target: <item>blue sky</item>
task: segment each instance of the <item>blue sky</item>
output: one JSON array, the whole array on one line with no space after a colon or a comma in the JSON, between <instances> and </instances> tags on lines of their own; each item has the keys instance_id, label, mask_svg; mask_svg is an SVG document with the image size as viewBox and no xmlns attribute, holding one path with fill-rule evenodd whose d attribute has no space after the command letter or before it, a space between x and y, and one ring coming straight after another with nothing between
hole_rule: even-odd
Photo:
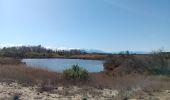
<instances>
[{"instance_id":1,"label":"blue sky","mask_svg":"<svg viewBox=\"0 0 170 100\"><path fill-rule=\"evenodd\" d=\"M36 45L40 44L44 46L53 47L80 48L93 49L97 49L107 51L122 51L126 50L137 51L150 51L162 48L170 52L170 0L0 0L0 45Z\"/></svg>"}]
</instances>

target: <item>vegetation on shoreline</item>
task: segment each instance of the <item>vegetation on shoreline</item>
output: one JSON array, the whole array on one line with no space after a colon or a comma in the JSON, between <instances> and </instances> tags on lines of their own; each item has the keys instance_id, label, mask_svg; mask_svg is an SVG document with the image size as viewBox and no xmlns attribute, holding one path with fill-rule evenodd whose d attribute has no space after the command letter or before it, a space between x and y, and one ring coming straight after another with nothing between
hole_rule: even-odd
<instances>
[{"instance_id":1,"label":"vegetation on shoreline","mask_svg":"<svg viewBox=\"0 0 170 100\"><path fill-rule=\"evenodd\" d=\"M125 75L133 73L142 74L149 74L153 75L153 74L157 75L161 75L165 74L166 75L170 75L170 68L168 62L169 59L167 55L162 52L155 52L151 54L146 56L132 55L128 53L117 55L119 56L109 56L107 60L105 61L104 65L105 71L109 74L114 76L117 75Z\"/></svg>"},{"instance_id":2,"label":"vegetation on shoreline","mask_svg":"<svg viewBox=\"0 0 170 100\"><path fill-rule=\"evenodd\" d=\"M40 45L36 46L26 46L10 47L5 47L1 49L0 50L0 57L5 57L22 58L62 58L79 59L100 59L98 60L102 59L102 60L106 58L107 56L107 54L95 53L88 53L83 50L74 49L70 50L56 50L48 49L44 47L43 47Z\"/></svg>"},{"instance_id":3,"label":"vegetation on shoreline","mask_svg":"<svg viewBox=\"0 0 170 100\"><path fill-rule=\"evenodd\" d=\"M82 68L78 65L73 65L72 68L64 70L64 72L63 73L65 78L72 81L83 81L87 80L88 76L88 71L86 69Z\"/></svg>"}]
</instances>

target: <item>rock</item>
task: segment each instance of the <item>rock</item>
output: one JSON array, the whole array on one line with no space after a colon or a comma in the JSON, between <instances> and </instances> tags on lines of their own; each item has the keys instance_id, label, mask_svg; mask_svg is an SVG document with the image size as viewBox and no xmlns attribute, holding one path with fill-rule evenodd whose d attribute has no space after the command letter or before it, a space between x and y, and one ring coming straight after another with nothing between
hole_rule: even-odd
<instances>
[{"instance_id":1,"label":"rock","mask_svg":"<svg viewBox=\"0 0 170 100\"><path fill-rule=\"evenodd\" d=\"M63 90L63 87L58 87L58 90L61 91Z\"/></svg>"},{"instance_id":2,"label":"rock","mask_svg":"<svg viewBox=\"0 0 170 100\"><path fill-rule=\"evenodd\" d=\"M113 90L105 89L103 91L103 96L106 97L112 97L117 96L119 92L117 90Z\"/></svg>"},{"instance_id":3,"label":"rock","mask_svg":"<svg viewBox=\"0 0 170 100\"><path fill-rule=\"evenodd\" d=\"M90 98L92 98L92 95L88 93L87 92L87 97Z\"/></svg>"},{"instance_id":4,"label":"rock","mask_svg":"<svg viewBox=\"0 0 170 100\"><path fill-rule=\"evenodd\" d=\"M170 93L170 90L165 90L166 93Z\"/></svg>"},{"instance_id":5,"label":"rock","mask_svg":"<svg viewBox=\"0 0 170 100\"><path fill-rule=\"evenodd\" d=\"M120 93L116 90L112 90L114 91L111 91L111 95L114 96L116 96Z\"/></svg>"},{"instance_id":6,"label":"rock","mask_svg":"<svg viewBox=\"0 0 170 100\"><path fill-rule=\"evenodd\" d=\"M77 100L81 100L82 98L82 96L80 95L76 95L75 98Z\"/></svg>"},{"instance_id":7,"label":"rock","mask_svg":"<svg viewBox=\"0 0 170 100\"><path fill-rule=\"evenodd\" d=\"M59 98L61 96L57 94L50 94L50 97L55 98Z\"/></svg>"}]
</instances>

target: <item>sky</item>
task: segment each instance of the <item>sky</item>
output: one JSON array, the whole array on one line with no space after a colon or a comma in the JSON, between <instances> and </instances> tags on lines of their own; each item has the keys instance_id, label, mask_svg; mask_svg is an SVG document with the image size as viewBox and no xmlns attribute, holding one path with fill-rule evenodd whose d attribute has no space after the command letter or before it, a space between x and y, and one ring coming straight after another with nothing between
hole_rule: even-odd
<instances>
[{"instance_id":1,"label":"sky","mask_svg":"<svg viewBox=\"0 0 170 100\"><path fill-rule=\"evenodd\" d=\"M164 48L163 49L170 52L170 0L0 0L0 46L13 45L38 45L40 44L46 47L61 48L75 48L90 49L94 49L113 52L118 51L123 51L127 50L134 51L150 51Z\"/></svg>"}]
</instances>

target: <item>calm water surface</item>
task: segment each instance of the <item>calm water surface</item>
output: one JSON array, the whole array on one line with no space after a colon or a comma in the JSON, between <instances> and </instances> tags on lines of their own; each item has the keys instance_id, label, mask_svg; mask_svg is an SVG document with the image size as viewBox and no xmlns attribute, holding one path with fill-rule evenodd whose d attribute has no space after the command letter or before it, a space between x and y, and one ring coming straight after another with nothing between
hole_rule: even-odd
<instances>
[{"instance_id":1,"label":"calm water surface","mask_svg":"<svg viewBox=\"0 0 170 100\"><path fill-rule=\"evenodd\" d=\"M58 71L56 72L61 72L65 69L69 68L73 65L77 64L82 67L86 69L90 72L98 72L103 71L103 62L105 61L97 60L90 60L74 59L23 59L22 62L24 62L28 65L34 66L35 67L39 67L48 68L49 70Z\"/></svg>"}]
</instances>

